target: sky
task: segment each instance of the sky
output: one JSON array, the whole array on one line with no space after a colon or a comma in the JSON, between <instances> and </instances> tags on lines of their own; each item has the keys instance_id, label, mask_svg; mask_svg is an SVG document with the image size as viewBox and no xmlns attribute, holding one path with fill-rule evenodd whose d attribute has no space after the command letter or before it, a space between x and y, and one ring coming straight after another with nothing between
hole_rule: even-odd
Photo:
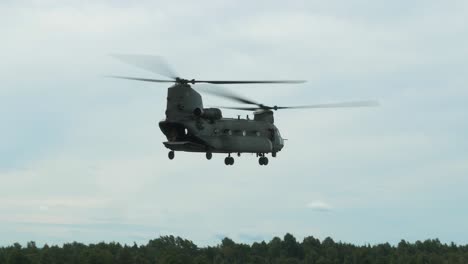
<instances>
[{"instance_id":1,"label":"sky","mask_svg":"<svg viewBox=\"0 0 468 264\"><path fill-rule=\"evenodd\" d=\"M200 245L216 245L226 236L240 242L251 243L290 233L300 240L307 236L359 244L410 241L438 238L443 242L468 243L468 124L467 120L468 106L468 5L467 1L403 0L297 1L140 1L2 0L0 6L0 245L31 241L53 244L75 241L90 243L109 241L140 244L162 235L175 235L189 239ZM169 161L157 123L164 118L167 85L103 78L107 75L124 75L153 78L161 76L124 64L108 55L115 53L162 55L185 78L216 79L306 79L308 83L296 85L229 85L230 90L270 105L297 105L357 100L378 100L382 106L376 108L286 110L275 112L275 123L287 140L284 149L265 166L259 166L255 156L246 154L237 159L234 166L225 166L221 153L208 162L203 154L177 153L175 160ZM235 105L222 99L205 95L204 105ZM223 110L223 116L234 117L245 112Z\"/></svg>"}]
</instances>

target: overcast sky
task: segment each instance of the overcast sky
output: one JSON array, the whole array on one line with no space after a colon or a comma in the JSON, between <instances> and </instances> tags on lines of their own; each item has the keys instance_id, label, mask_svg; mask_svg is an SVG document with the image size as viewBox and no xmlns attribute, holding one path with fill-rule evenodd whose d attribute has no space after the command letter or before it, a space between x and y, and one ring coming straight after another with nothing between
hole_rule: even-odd
<instances>
[{"instance_id":1,"label":"overcast sky","mask_svg":"<svg viewBox=\"0 0 468 264\"><path fill-rule=\"evenodd\" d=\"M468 5L466 1L386 1L364 0L340 1L125 1L2 0L0 6L0 245L33 240L42 243L117 241L123 243L145 243L149 239L168 234L179 235L201 245L216 245L224 235L248 243L291 233L299 239L310 235L361 244L437 238L445 242L468 243L468 88ZM175 160L169 162L157 122L164 118L167 85L103 78L104 75L126 75L153 78L160 76L126 65L110 57L110 53L123 53L164 55L183 77L211 79L307 79L307 83L299 85L257 85L229 86L232 90L266 104L291 105L374 99L382 103L379 108L300 110L275 112L276 124L287 139L285 148L266 166L259 166L255 156L244 155L227 168L220 153L208 162L203 154L177 153ZM217 98L204 96L204 105L233 105ZM235 111L223 111L224 116L246 115Z\"/></svg>"}]
</instances>

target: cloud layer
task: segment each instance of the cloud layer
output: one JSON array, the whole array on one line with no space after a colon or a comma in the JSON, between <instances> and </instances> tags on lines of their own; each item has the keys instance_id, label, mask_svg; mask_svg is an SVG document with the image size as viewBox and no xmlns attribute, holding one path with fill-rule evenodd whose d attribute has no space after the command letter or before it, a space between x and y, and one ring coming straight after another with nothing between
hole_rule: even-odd
<instances>
[{"instance_id":1,"label":"cloud layer","mask_svg":"<svg viewBox=\"0 0 468 264\"><path fill-rule=\"evenodd\" d=\"M463 1L438 2L434 1L335 1L251 2L175 1L168 2L86 1L51 1L3 1L0 5L0 29L2 33L0 73L0 244L32 240L47 242L116 240L123 242L141 242L162 234L182 235L201 244L214 244L221 234L246 242L291 232L299 237L311 235L358 243L438 238L467 244L466 190L468 165L465 113L468 94L466 87L468 29L465 21L468 14L468 5ZM237 92L268 104L297 105L359 99L379 99L381 108L276 112L275 120L287 142L284 150L266 166L259 167L254 156L243 155L232 168L225 168L220 154L208 162L202 154L178 153L175 161L168 162L157 122L164 117L166 86L107 79L100 76L114 74L156 77L149 73L123 64L106 55L113 53L146 53L166 56L181 74L189 78L234 79L308 79L305 85L231 87ZM205 105L231 104L206 95ZM225 111L224 116L236 116L236 111Z\"/></svg>"}]
</instances>

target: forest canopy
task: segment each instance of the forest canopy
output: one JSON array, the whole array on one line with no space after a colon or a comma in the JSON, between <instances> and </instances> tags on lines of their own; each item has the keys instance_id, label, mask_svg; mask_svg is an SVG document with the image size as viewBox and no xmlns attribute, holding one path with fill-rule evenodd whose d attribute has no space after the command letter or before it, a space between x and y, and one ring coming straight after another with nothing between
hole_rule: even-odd
<instances>
[{"instance_id":1,"label":"forest canopy","mask_svg":"<svg viewBox=\"0 0 468 264\"><path fill-rule=\"evenodd\" d=\"M294 264L298 263L325 264L376 263L380 264L389 263L412 263L416 264L425 263L468 263L468 246L464 245L448 244L441 243L438 239L434 239L410 243L403 240L396 245L391 245L387 243L375 245L356 245L340 242L335 242L332 238L328 237L321 241L313 236L305 237L300 243L292 234L286 234L283 238L275 237L268 242L263 241L250 244L237 243L228 238L224 238L218 246L199 247L189 240L172 236L164 236L151 240L145 245L122 245L117 242L92 244L87 245L76 242L64 244L60 246L56 245L37 247L35 242L28 242L24 247L18 243L0 248L0 264L73 263L108 264L112 263L127 264L140 263L144 264L183 263L212 263L216 264L239 263L257 263Z\"/></svg>"}]
</instances>

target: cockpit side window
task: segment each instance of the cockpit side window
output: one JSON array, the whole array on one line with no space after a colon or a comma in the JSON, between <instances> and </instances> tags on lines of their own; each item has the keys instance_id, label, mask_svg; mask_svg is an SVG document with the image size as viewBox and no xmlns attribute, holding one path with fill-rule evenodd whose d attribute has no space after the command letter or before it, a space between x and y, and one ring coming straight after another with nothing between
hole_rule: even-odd
<instances>
[{"instance_id":1,"label":"cockpit side window","mask_svg":"<svg viewBox=\"0 0 468 264\"><path fill-rule=\"evenodd\" d=\"M276 130L276 134L278 141L279 144L282 145L284 144L283 138L282 138L279 130L277 128Z\"/></svg>"},{"instance_id":2,"label":"cockpit side window","mask_svg":"<svg viewBox=\"0 0 468 264\"><path fill-rule=\"evenodd\" d=\"M269 131L268 136L269 134L269 139L272 141L274 141L275 137L275 133L274 129L268 129Z\"/></svg>"},{"instance_id":3,"label":"cockpit side window","mask_svg":"<svg viewBox=\"0 0 468 264\"><path fill-rule=\"evenodd\" d=\"M279 130L277 128L276 131L277 135L281 138L281 135Z\"/></svg>"}]
</instances>

